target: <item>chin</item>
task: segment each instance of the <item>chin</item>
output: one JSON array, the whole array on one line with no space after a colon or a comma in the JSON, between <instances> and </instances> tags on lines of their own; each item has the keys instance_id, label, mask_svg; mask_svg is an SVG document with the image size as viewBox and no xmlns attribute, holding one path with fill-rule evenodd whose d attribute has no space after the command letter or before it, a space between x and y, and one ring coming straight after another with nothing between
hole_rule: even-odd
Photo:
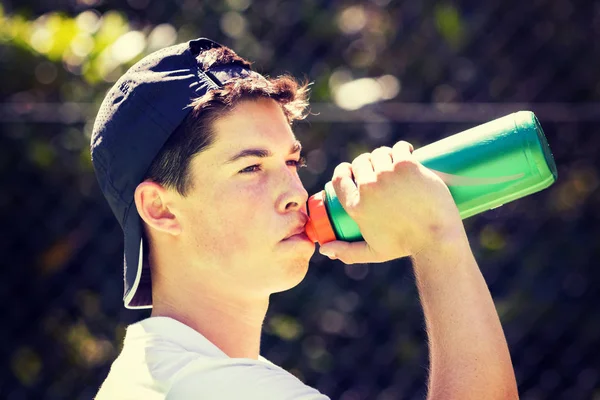
<instances>
[{"instance_id":1,"label":"chin","mask_svg":"<svg viewBox=\"0 0 600 400\"><path fill-rule=\"evenodd\" d=\"M288 290L293 288L300 284L306 275L308 271L309 265L309 259L297 259L293 261L286 263L284 271L285 275L282 287L278 288L275 292L280 292Z\"/></svg>"}]
</instances>

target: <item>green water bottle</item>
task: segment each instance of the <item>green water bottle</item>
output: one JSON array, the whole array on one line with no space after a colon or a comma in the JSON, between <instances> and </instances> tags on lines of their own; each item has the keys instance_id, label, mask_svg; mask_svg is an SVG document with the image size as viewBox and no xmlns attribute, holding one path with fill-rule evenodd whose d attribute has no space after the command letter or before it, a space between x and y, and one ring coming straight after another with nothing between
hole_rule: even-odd
<instances>
[{"instance_id":1,"label":"green water bottle","mask_svg":"<svg viewBox=\"0 0 600 400\"><path fill-rule=\"evenodd\" d=\"M412 153L415 159L438 175L447 185L463 219L500 206L506 203L539 191L551 185L557 178L557 168L541 126L535 115L529 111L520 111L464 131L418 149ZM334 240L353 241L363 240L357 225L344 210L335 193L332 183L328 182L325 186L324 190L310 197L308 204L309 221L306 226L306 233L310 239L321 244Z\"/></svg>"}]
</instances>

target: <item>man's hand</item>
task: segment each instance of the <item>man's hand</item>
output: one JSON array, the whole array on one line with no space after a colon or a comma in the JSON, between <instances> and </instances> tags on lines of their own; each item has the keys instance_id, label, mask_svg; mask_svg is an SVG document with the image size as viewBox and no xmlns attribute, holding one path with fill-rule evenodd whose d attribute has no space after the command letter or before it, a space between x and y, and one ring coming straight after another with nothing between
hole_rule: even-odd
<instances>
[{"instance_id":1,"label":"man's hand","mask_svg":"<svg viewBox=\"0 0 600 400\"><path fill-rule=\"evenodd\" d=\"M320 249L321 253L334 256L347 264L382 262L406 256L414 256L427 247L441 245L445 242L457 240L467 240L458 210L448 188L440 178L415 160L412 155L413 145L401 140L392 147L381 147L370 153L361 154L353 160L352 164L343 163L336 167L331 181L342 206L359 227L365 242L350 243L339 241L324 244Z\"/></svg>"},{"instance_id":2,"label":"man's hand","mask_svg":"<svg viewBox=\"0 0 600 400\"><path fill-rule=\"evenodd\" d=\"M413 147L407 142L398 142L392 149L383 147L359 156L351 164L343 163L336 168L332 182L340 202L348 214L357 223L365 241L353 243L336 241L324 244L319 251L325 254L330 253L345 263L381 262L409 255L412 260L427 328L430 358L430 369L428 399L518 399L518 393L507 344L491 296L474 258L457 208L447 187L441 179L412 158Z\"/></svg>"}]
</instances>

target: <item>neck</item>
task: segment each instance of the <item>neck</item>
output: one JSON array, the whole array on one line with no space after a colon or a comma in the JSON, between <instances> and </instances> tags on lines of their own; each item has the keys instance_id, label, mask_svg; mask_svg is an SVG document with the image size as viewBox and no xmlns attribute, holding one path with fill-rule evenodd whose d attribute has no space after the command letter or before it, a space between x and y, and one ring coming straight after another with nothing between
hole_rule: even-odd
<instances>
[{"instance_id":1,"label":"neck","mask_svg":"<svg viewBox=\"0 0 600 400\"><path fill-rule=\"evenodd\" d=\"M228 357L258 359L260 352L260 344L262 325L268 308L269 298L255 298L245 297L238 293L220 292L204 285L190 284L182 285L180 280L177 286L172 285L165 281L160 279L155 280L153 275L153 307L152 316L163 316L172 318L181 322L196 330L223 351Z\"/></svg>"}]
</instances>

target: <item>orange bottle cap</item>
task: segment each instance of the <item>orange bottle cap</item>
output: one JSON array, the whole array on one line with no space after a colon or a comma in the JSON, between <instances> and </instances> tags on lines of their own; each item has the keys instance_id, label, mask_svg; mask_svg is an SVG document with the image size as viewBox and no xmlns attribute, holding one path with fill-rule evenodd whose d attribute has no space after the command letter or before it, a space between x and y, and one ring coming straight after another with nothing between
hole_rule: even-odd
<instances>
[{"instance_id":1,"label":"orange bottle cap","mask_svg":"<svg viewBox=\"0 0 600 400\"><path fill-rule=\"evenodd\" d=\"M305 230L308 237L314 242L321 244L333 241L337 239L328 216L324 200L325 192L323 191L315 194L308 199L307 209L308 207L309 220L306 225Z\"/></svg>"}]
</instances>

